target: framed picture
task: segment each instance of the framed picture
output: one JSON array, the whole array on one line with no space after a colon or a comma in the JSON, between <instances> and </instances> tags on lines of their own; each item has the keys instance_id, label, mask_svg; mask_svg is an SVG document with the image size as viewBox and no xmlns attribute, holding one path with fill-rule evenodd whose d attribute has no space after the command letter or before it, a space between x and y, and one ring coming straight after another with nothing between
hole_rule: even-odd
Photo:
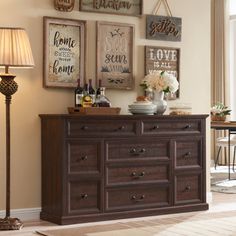
<instances>
[{"instance_id":1,"label":"framed picture","mask_svg":"<svg viewBox=\"0 0 236 236\"><path fill-rule=\"evenodd\" d=\"M146 18L146 38L152 40L173 41L181 41L182 29L182 18L176 17L163 16L155 15L147 15Z\"/></svg>"},{"instance_id":2,"label":"framed picture","mask_svg":"<svg viewBox=\"0 0 236 236\"><path fill-rule=\"evenodd\" d=\"M44 71L43 75L44 79L43 87L54 87L73 88L77 86L77 80L80 79L82 87L83 86L85 75L85 48L86 26L86 21L75 20L56 18L44 17Z\"/></svg>"},{"instance_id":3,"label":"framed picture","mask_svg":"<svg viewBox=\"0 0 236 236\"><path fill-rule=\"evenodd\" d=\"M133 70L133 57L134 35L134 26L129 24L113 23L109 22L97 22L97 79L102 81L102 86L107 88L122 89L133 89L134 85Z\"/></svg>"},{"instance_id":4,"label":"framed picture","mask_svg":"<svg viewBox=\"0 0 236 236\"><path fill-rule=\"evenodd\" d=\"M149 46L145 46L145 71L146 75L152 73L156 71L166 71L169 73L174 75L180 84L179 68L180 66L180 50L179 48L165 47ZM179 90L178 88L177 92L169 97L169 99L175 99L179 97Z\"/></svg>"},{"instance_id":5,"label":"framed picture","mask_svg":"<svg viewBox=\"0 0 236 236\"><path fill-rule=\"evenodd\" d=\"M121 15L140 16L142 15L143 0L130 0L120 1L98 0L80 0L80 11L92 12L99 13L118 14Z\"/></svg>"}]
</instances>

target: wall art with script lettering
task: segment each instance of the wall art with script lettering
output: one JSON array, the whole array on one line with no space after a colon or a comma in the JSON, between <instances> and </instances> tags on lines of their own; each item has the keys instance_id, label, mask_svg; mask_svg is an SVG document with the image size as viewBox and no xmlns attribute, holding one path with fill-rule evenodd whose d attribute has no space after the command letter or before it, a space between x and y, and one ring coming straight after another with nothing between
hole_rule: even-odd
<instances>
[{"instance_id":1,"label":"wall art with script lettering","mask_svg":"<svg viewBox=\"0 0 236 236\"><path fill-rule=\"evenodd\" d=\"M78 78L82 82L82 86L85 76L85 48L86 26L86 22L78 20L73 20L58 18L44 17L44 87L59 87L72 88L76 87Z\"/></svg>"},{"instance_id":2,"label":"wall art with script lettering","mask_svg":"<svg viewBox=\"0 0 236 236\"><path fill-rule=\"evenodd\" d=\"M155 40L172 41L181 41L182 20L181 18L175 17L164 16L152 15L147 15L146 20L146 38L149 39Z\"/></svg>"},{"instance_id":3,"label":"wall art with script lettering","mask_svg":"<svg viewBox=\"0 0 236 236\"><path fill-rule=\"evenodd\" d=\"M123 15L140 16L142 13L142 5L143 0L80 0L80 11L84 11L100 13L118 14Z\"/></svg>"},{"instance_id":4,"label":"wall art with script lettering","mask_svg":"<svg viewBox=\"0 0 236 236\"><path fill-rule=\"evenodd\" d=\"M73 10L74 6L75 0L54 0L54 6L56 10L61 11L69 12Z\"/></svg>"},{"instance_id":5,"label":"wall art with script lettering","mask_svg":"<svg viewBox=\"0 0 236 236\"><path fill-rule=\"evenodd\" d=\"M157 71L166 71L171 74L173 74L177 79L179 83L180 81L179 71L180 63L180 49L178 48L166 47L162 47L146 46L145 49L145 71L146 75L149 74L155 73ZM179 90L177 90L176 94L172 94L170 98L174 99L179 97Z\"/></svg>"},{"instance_id":6,"label":"wall art with script lettering","mask_svg":"<svg viewBox=\"0 0 236 236\"><path fill-rule=\"evenodd\" d=\"M101 79L103 87L104 85L106 88L125 89L133 89L134 85L133 72L133 55L134 27L133 25L117 23L97 22L97 79Z\"/></svg>"}]
</instances>

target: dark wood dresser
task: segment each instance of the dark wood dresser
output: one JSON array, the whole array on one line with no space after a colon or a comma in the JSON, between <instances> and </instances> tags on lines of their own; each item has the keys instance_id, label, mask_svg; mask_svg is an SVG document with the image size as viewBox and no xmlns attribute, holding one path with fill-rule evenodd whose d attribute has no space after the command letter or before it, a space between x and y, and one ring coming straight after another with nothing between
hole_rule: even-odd
<instances>
[{"instance_id":1,"label":"dark wood dresser","mask_svg":"<svg viewBox=\"0 0 236 236\"><path fill-rule=\"evenodd\" d=\"M205 120L208 115L174 116L145 116L141 115L93 116L65 115L40 115L42 127L42 204L41 219L60 224L66 224L93 221L174 213L209 209L206 200L206 182L205 145L206 133Z\"/></svg>"}]
</instances>

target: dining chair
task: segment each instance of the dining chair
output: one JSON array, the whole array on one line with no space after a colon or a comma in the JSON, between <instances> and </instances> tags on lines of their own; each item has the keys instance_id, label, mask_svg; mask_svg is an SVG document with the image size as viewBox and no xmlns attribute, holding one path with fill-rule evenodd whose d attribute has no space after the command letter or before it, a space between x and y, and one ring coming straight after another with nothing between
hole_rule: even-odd
<instances>
[{"instance_id":1,"label":"dining chair","mask_svg":"<svg viewBox=\"0 0 236 236\"><path fill-rule=\"evenodd\" d=\"M217 157L215 159L215 170L217 165L218 164L220 153L223 147L224 148L228 148L228 141L229 137L227 136L225 137L220 137L216 139L216 146L219 147L218 154L217 152ZM233 160L233 171L235 171L234 169L235 163L236 147L236 135L231 135L230 138L230 147L234 147Z\"/></svg>"}]
</instances>

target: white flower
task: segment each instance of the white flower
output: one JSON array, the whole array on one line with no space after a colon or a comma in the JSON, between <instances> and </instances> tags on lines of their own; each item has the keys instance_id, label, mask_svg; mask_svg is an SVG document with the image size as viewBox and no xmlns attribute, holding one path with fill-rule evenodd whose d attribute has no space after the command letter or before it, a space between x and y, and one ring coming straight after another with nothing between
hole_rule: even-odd
<instances>
[{"instance_id":1,"label":"white flower","mask_svg":"<svg viewBox=\"0 0 236 236\"><path fill-rule=\"evenodd\" d=\"M145 77L142 84L144 84L148 87L158 91L170 92L174 93L175 92L178 90L179 84L177 80L173 75L168 73L164 71L158 71L151 74L149 74L146 76Z\"/></svg>"}]
</instances>

